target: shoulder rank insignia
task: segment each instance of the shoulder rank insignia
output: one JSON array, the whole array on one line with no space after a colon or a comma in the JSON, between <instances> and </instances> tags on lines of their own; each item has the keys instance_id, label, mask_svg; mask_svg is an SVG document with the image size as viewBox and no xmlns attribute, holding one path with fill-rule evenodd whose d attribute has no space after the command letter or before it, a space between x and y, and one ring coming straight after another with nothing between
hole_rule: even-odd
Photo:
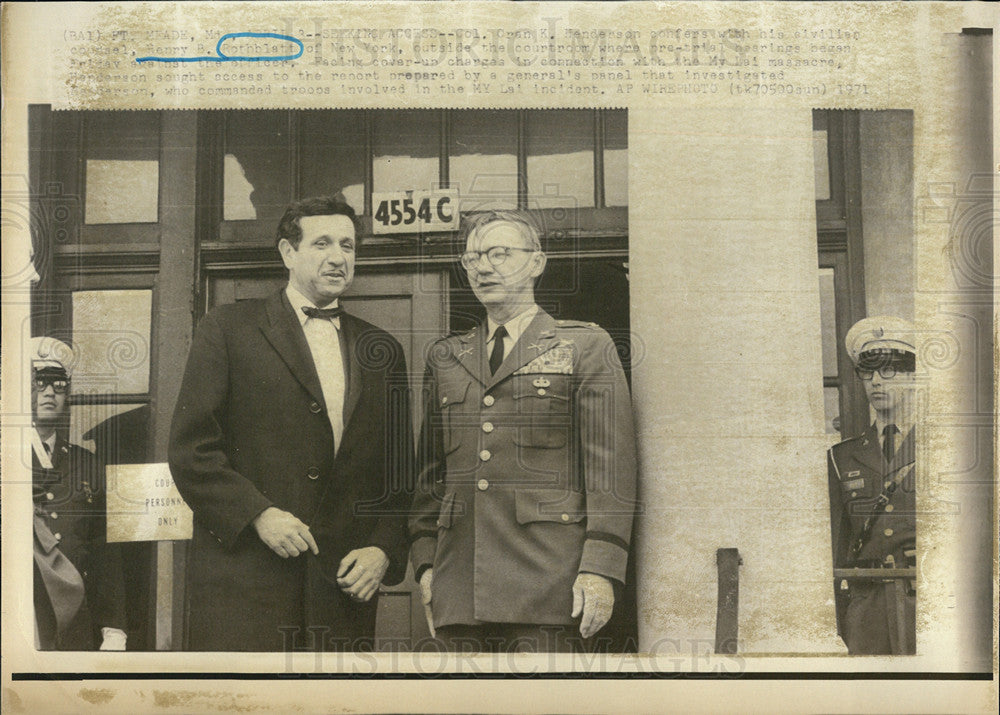
<instances>
[{"instance_id":1,"label":"shoulder rank insignia","mask_svg":"<svg viewBox=\"0 0 1000 715\"><path fill-rule=\"evenodd\" d=\"M573 347L570 340L565 346L561 343L555 347L541 354L517 370L512 374L530 374L534 373L573 374Z\"/></svg>"}]
</instances>

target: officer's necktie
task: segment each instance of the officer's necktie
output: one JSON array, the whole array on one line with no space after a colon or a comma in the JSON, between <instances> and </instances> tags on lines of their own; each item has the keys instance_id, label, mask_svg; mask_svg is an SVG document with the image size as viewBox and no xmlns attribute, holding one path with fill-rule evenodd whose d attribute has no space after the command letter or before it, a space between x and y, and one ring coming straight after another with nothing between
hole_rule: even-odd
<instances>
[{"instance_id":1,"label":"officer's necktie","mask_svg":"<svg viewBox=\"0 0 1000 715\"><path fill-rule=\"evenodd\" d=\"M503 339L508 334L505 326L499 326L493 335L494 345L489 358L489 363L491 374L495 374L499 368L503 361L504 355L504 348Z\"/></svg>"},{"instance_id":2,"label":"officer's necktie","mask_svg":"<svg viewBox=\"0 0 1000 715\"><path fill-rule=\"evenodd\" d=\"M896 424L887 424L883 430L883 453L887 463L891 463L896 451L895 444L895 435L898 431Z\"/></svg>"}]
</instances>

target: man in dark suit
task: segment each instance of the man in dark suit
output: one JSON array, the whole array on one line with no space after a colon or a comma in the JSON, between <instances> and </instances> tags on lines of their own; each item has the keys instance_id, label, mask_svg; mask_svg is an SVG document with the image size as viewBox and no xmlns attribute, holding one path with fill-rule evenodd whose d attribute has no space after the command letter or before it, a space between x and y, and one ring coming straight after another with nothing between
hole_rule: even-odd
<instances>
[{"instance_id":1,"label":"man in dark suit","mask_svg":"<svg viewBox=\"0 0 1000 715\"><path fill-rule=\"evenodd\" d=\"M122 650L126 649L125 616L125 591L119 545L106 543L106 496L104 467L92 453L67 441L69 388L73 353L69 345L49 337L39 337L31 341L33 430L32 435L34 598L36 646L42 650L94 650Z\"/></svg>"},{"instance_id":2,"label":"man in dark suit","mask_svg":"<svg viewBox=\"0 0 1000 715\"><path fill-rule=\"evenodd\" d=\"M339 197L302 200L288 208L277 229L277 246L289 274L289 286L266 299L221 306L204 317L195 334L172 425L169 454L170 468L181 494L194 512L194 533L188 563L187 647L192 650L362 650L372 648L378 586L399 582L404 577L412 443L406 368L401 345L386 332L341 310L338 299L353 281L358 229L354 210Z\"/></svg>"},{"instance_id":3,"label":"man in dark suit","mask_svg":"<svg viewBox=\"0 0 1000 715\"><path fill-rule=\"evenodd\" d=\"M879 569L875 574L890 573L885 569L906 569L916 567L915 428L916 343L912 324L890 315L863 319L853 326L846 336L846 345L876 418L866 433L833 446L828 455L828 465L834 569ZM915 654L915 578L862 576L834 579L838 630L851 654Z\"/></svg>"},{"instance_id":4,"label":"man in dark suit","mask_svg":"<svg viewBox=\"0 0 1000 715\"><path fill-rule=\"evenodd\" d=\"M612 339L595 324L553 318L535 304L534 285L546 266L538 228L528 213L497 211L478 215L468 226L466 250L461 259L474 293L487 310L487 321L469 332L440 340L430 352L424 386L424 422L418 450L419 477L410 524L413 566L422 590L432 630L453 650L498 651L577 651L608 622L613 610L616 585L624 584L636 491L635 439L628 387Z\"/></svg>"}]
</instances>

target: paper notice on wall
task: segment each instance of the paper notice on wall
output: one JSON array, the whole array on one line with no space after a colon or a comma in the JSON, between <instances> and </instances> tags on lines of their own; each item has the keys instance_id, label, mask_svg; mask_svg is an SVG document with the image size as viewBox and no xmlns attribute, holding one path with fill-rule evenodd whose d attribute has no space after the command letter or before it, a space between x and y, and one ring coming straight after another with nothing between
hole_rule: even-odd
<instances>
[{"instance_id":1,"label":"paper notice on wall","mask_svg":"<svg viewBox=\"0 0 1000 715\"><path fill-rule=\"evenodd\" d=\"M191 538L193 529L193 513L179 493L166 463L108 465L107 470L107 541L114 542L185 540Z\"/></svg>"}]
</instances>

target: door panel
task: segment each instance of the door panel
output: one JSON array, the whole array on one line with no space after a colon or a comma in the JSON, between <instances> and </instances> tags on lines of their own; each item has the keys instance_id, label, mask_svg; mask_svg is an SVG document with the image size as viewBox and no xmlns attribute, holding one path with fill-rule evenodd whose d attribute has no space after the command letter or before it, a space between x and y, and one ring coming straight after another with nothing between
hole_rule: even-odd
<instances>
[{"instance_id":1,"label":"door panel","mask_svg":"<svg viewBox=\"0 0 1000 715\"><path fill-rule=\"evenodd\" d=\"M351 287L341 300L347 311L390 332L403 346L414 400L412 404L415 434L419 434L420 420L419 398L425 356L432 342L447 332L448 308L448 276L446 271L424 273L375 271L357 275ZM406 650L429 636L418 585L413 579L412 569L408 567L406 578L399 586L383 587L378 608L376 631L376 650ZM211 306L232 302L265 297L287 285L287 275L270 272L264 275L258 272L253 276L210 276L207 288Z\"/></svg>"}]
</instances>

